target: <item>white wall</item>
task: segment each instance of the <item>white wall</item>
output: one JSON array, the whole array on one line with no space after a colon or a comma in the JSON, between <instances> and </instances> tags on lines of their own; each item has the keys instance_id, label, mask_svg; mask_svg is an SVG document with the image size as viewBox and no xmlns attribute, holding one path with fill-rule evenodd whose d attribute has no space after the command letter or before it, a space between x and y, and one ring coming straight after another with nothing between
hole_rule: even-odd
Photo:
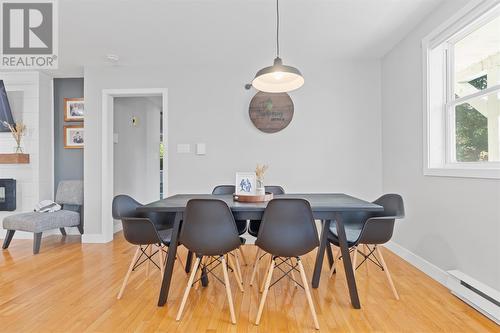
<instances>
[{"instance_id":1,"label":"white wall","mask_svg":"<svg viewBox=\"0 0 500 333\"><path fill-rule=\"evenodd\" d=\"M15 121L22 121L27 127L26 136L23 137L21 145L26 153L30 154L30 164L0 164L0 178L13 178L17 180L17 189L16 193L17 209L13 212L0 212L0 221L7 215L23 212L32 211L36 203L45 199L53 199L53 131L52 92L52 80L44 74L35 72L0 72L0 79L4 80ZM9 132L0 133L0 153L13 153L16 143ZM32 238L33 234L16 232L15 238ZM4 237L5 232L0 226L0 238Z\"/></svg>"},{"instance_id":2,"label":"white wall","mask_svg":"<svg viewBox=\"0 0 500 333\"><path fill-rule=\"evenodd\" d=\"M160 160L159 156L160 134L160 115L162 103L162 97L115 97L114 102L114 132L119 139L114 144L114 195L125 194L134 197L137 201L145 203L160 199ZM136 125L132 126L132 116L138 120Z\"/></svg>"},{"instance_id":3,"label":"white wall","mask_svg":"<svg viewBox=\"0 0 500 333\"><path fill-rule=\"evenodd\" d=\"M169 194L196 192L208 192L217 184L234 182L234 172L252 170L258 162L270 165L266 181L270 184L282 184L288 192L312 191L323 192L345 192L372 200L381 193L381 187L380 61L371 60L317 63L312 56L311 61L299 63L307 82L302 88L291 94L295 107L294 119L286 129L276 134L263 134L254 127L248 117L248 105L255 92L244 90L243 86L250 80L257 69L252 65L227 63L223 66L180 64L161 68L85 67L86 131L86 146L84 154L85 204L86 233L99 234L101 230L101 117L102 89L125 88L168 88L168 128L167 149ZM207 155L176 154L176 144L202 142L207 144Z\"/></svg>"},{"instance_id":4,"label":"white wall","mask_svg":"<svg viewBox=\"0 0 500 333\"><path fill-rule=\"evenodd\" d=\"M458 269L478 280L500 290L500 184L498 180L452 178L423 176L423 113L421 39L462 7L467 1L447 1L384 57L382 64L383 192L399 192L404 196L407 215L405 219L397 224L394 241L443 270Z\"/></svg>"}]
</instances>

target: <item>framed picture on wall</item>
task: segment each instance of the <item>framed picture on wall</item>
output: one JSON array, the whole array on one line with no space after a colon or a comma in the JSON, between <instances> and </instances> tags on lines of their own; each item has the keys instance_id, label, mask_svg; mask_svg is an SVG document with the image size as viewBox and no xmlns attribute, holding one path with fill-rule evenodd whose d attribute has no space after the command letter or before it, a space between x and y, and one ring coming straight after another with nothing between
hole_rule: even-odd
<instances>
[{"instance_id":1,"label":"framed picture on wall","mask_svg":"<svg viewBox=\"0 0 500 333\"><path fill-rule=\"evenodd\" d=\"M236 195L254 195L256 192L256 176L255 172L237 172L236 175L236 181L235 185L236 189Z\"/></svg>"},{"instance_id":2,"label":"framed picture on wall","mask_svg":"<svg viewBox=\"0 0 500 333\"><path fill-rule=\"evenodd\" d=\"M84 146L84 129L82 125L65 125L64 128L64 148L69 149L82 149Z\"/></svg>"},{"instance_id":3,"label":"framed picture on wall","mask_svg":"<svg viewBox=\"0 0 500 333\"><path fill-rule=\"evenodd\" d=\"M77 121L83 121L84 119L84 99L82 98L65 98L64 101L64 121L68 122Z\"/></svg>"}]
</instances>

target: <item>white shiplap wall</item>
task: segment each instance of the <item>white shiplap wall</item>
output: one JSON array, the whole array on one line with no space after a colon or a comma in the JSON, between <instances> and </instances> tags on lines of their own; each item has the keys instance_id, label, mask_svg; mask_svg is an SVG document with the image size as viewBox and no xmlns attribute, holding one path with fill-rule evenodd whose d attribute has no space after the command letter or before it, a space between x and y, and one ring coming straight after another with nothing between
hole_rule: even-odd
<instances>
[{"instance_id":1,"label":"white shiplap wall","mask_svg":"<svg viewBox=\"0 0 500 333\"><path fill-rule=\"evenodd\" d=\"M0 178L13 178L17 180L17 210L13 212L0 211L0 221L6 216L15 213L31 211L40 200L53 198L53 114L51 105L52 87L52 82L51 78L42 73L34 72L0 72L0 79L4 81L8 94L15 121L22 121L27 127L26 135L23 139L22 146L25 152L30 154L30 164L0 164ZM1 133L0 134L0 153L13 153L15 142L10 133ZM17 232L15 238L33 238L32 234ZM0 238L4 238L5 231L0 227Z\"/></svg>"}]
</instances>

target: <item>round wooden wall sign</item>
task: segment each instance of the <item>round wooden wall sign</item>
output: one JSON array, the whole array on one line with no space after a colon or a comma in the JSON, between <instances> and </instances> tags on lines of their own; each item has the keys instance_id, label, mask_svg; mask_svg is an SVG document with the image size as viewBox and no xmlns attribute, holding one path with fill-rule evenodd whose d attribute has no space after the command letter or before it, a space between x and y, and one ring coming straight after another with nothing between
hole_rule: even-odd
<instances>
[{"instance_id":1,"label":"round wooden wall sign","mask_svg":"<svg viewBox=\"0 0 500 333\"><path fill-rule=\"evenodd\" d=\"M251 99L249 110L249 116L256 128L266 133L274 133L280 131L289 125L293 117L294 111L293 101L287 93L273 93L259 92Z\"/></svg>"}]
</instances>

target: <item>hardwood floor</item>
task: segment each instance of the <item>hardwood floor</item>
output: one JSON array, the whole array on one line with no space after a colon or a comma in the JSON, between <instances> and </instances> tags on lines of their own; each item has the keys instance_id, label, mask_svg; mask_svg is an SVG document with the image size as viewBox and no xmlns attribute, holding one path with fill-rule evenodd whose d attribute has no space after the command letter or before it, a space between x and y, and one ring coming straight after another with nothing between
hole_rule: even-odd
<instances>
[{"instance_id":1,"label":"hardwood floor","mask_svg":"<svg viewBox=\"0 0 500 333\"><path fill-rule=\"evenodd\" d=\"M224 286L211 278L209 287L191 291L181 322L176 322L175 318L188 277L177 265L167 306L160 308L156 306L161 276L156 268L147 280L144 267L133 273L120 301L116 297L135 248L124 241L121 234L110 244L80 244L79 236L53 236L43 239L40 255L32 256L32 241L13 240L8 250L3 250L0 256L0 332L123 332L127 331L200 332L313 332L314 328L304 292L284 278L270 290L259 327L254 325L259 299L256 282L252 288L248 284L252 270L251 264L242 267L245 292L241 293L237 288L234 276L230 276L236 314L237 325L231 324ZM321 330L326 332L497 332L499 327L456 298L446 289L384 248L383 252L401 299L396 301L382 271L372 264L362 266L356 273L362 309L354 310L350 304L343 270L329 280L327 264L323 268L320 287L312 292ZM303 259L307 276L310 282L315 257L313 252ZM244 249L247 260L254 259L256 247L247 244ZM181 248L181 256L185 258L185 249Z\"/></svg>"}]
</instances>

